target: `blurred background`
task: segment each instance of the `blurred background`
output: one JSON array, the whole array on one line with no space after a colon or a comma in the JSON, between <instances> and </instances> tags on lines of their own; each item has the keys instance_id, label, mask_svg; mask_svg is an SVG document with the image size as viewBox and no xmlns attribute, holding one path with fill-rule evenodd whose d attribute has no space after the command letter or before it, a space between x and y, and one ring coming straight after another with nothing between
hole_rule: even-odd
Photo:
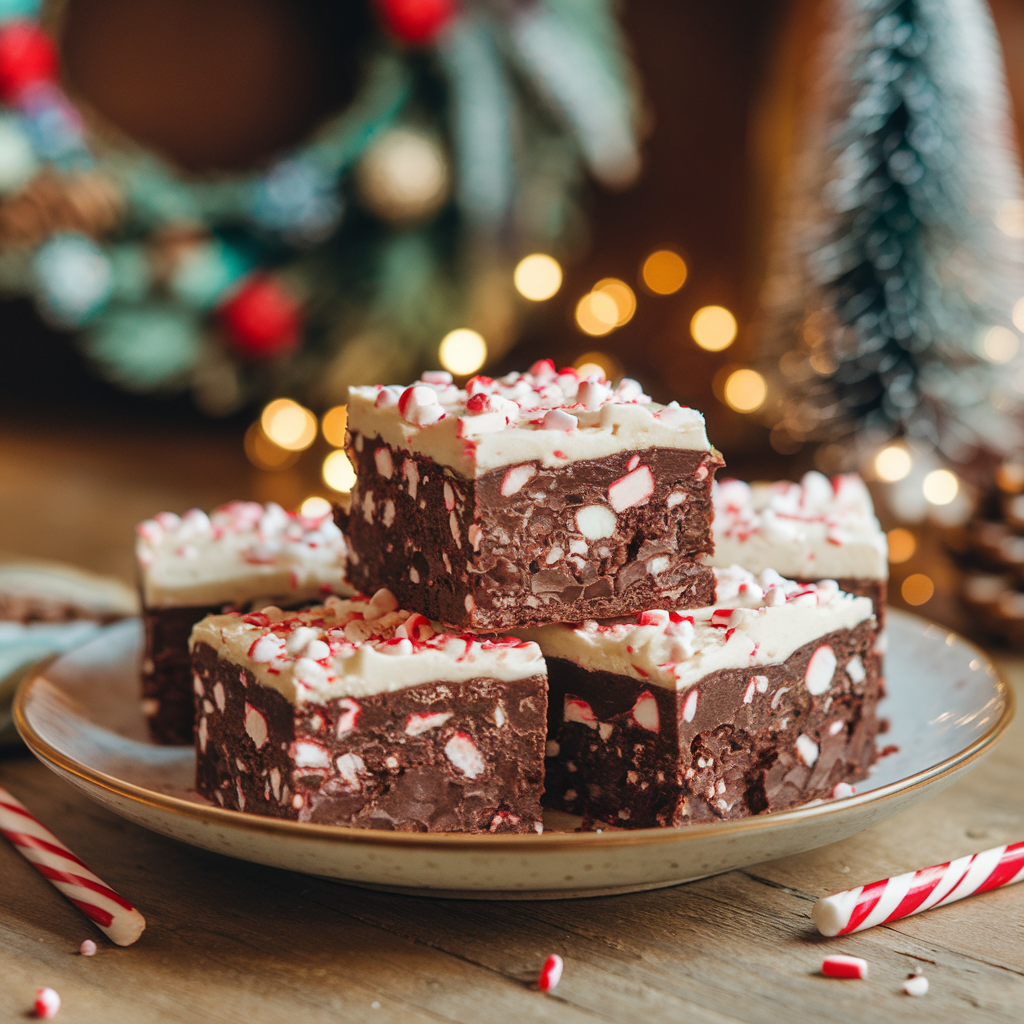
<instances>
[{"instance_id":1,"label":"blurred background","mask_svg":"<svg viewBox=\"0 0 1024 1024\"><path fill-rule=\"evenodd\" d=\"M894 602L988 637L1024 638L1024 448L1017 438L1017 360L1024 313L1020 255L992 244L1024 238L1015 123L1004 116L1024 107L1024 5L1015 0L969 5L970 29L903 3L779 0L487 3L444 0L64 0L41 8L29 0L0 0L0 555L54 558L131 579L133 523L164 508L210 507L235 497L277 501L291 510L343 499L351 478L342 452L345 386L410 380L427 367L497 375L544 358L638 380L655 399L699 407L731 473L751 480L854 469L869 477L891 542ZM885 345L866 342L860 294L884 304ZM878 146L894 202L878 205L878 173L855 162ZM907 293L924 309L907 334L893 323ZM953 265L967 299L951 313L943 306ZM980 108L994 127L978 144L965 133ZM822 255L838 236L848 241L832 278ZM879 100L879 83L905 82L899 100ZM928 141L920 120L928 109L945 142ZM872 282L851 263L853 250L868 252ZM859 173L870 188L835 198ZM963 60L956 41L969 35L976 49ZM970 405L953 395L974 381ZM976 147L986 167L967 166Z\"/></svg>"}]
</instances>

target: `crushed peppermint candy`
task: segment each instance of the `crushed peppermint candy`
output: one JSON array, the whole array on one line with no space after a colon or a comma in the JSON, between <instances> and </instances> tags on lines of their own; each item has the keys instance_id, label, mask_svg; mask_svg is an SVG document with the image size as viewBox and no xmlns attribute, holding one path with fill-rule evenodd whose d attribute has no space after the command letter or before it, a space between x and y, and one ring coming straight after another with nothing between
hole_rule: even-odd
<instances>
[{"instance_id":1,"label":"crushed peppermint candy","mask_svg":"<svg viewBox=\"0 0 1024 1024\"><path fill-rule=\"evenodd\" d=\"M559 955L553 954L545 960L538 977L537 985L540 992L550 992L559 984L563 971L563 960Z\"/></svg>"},{"instance_id":2,"label":"crushed peppermint candy","mask_svg":"<svg viewBox=\"0 0 1024 1024\"><path fill-rule=\"evenodd\" d=\"M214 509L210 514L195 508L181 516L165 511L136 525L136 552L147 607L242 603L272 593L298 601L315 599L326 593L344 591L345 541L330 511L313 517L289 512L276 503L234 501Z\"/></svg>"},{"instance_id":3,"label":"crushed peppermint candy","mask_svg":"<svg viewBox=\"0 0 1024 1024\"><path fill-rule=\"evenodd\" d=\"M453 682L484 676L512 680L547 674L538 645L515 637L499 637L449 633L421 614L400 608L392 592L382 588L371 597L327 598L322 605L286 613L273 606L246 615L236 612L206 617L194 628L191 644L206 643L224 657L246 666L262 684L278 690L295 703L390 691L441 679ZM258 748L267 740L267 725L259 711L247 705L245 726ZM475 751L458 747L467 775L472 775L476 765ZM343 729L358 716L360 708L355 701L336 727ZM421 722L408 724L410 735L429 727L428 716Z\"/></svg>"},{"instance_id":4,"label":"crushed peppermint candy","mask_svg":"<svg viewBox=\"0 0 1024 1024\"><path fill-rule=\"evenodd\" d=\"M34 1007L34 1016L39 1019L53 1019L61 1008L61 997L53 988L45 987L37 990L35 994Z\"/></svg>"},{"instance_id":5,"label":"crushed peppermint candy","mask_svg":"<svg viewBox=\"0 0 1024 1024\"><path fill-rule=\"evenodd\" d=\"M548 359L537 361L526 373L512 372L498 379L476 374L460 390L445 372L428 372L408 386L381 385L351 388L348 425L353 436L380 437L394 448L418 449L417 436L431 434L433 440L423 446L436 461L461 469L485 469L533 459L551 465L577 458L593 458L634 447L646 449L654 445L710 451L701 413L673 402L665 407L653 402L638 382L626 377L614 385L597 372L583 379L573 367L558 368ZM648 483L643 477L631 482L621 500L644 491Z\"/></svg>"},{"instance_id":6,"label":"crushed peppermint candy","mask_svg":"<svg viewBox=\"0 0 1024 1024\"><path fill-rule=\"evenodd\" d=\"M847 955L831 955L824 958L821 969L821 973L828 977L865 980L868 976L869 965L865 959Z\"/></svg>"},{"instance_id":7,"label":"crushed peppermint candy","mask_svg":"<svg viewBox=\"0 0 1024 1024\"><path fill-rule=\"evenodd\" d=\"M924 975L916 974L910 974L903 984L903 992L909 996L920 997L926 995L929 990L929 981Z\"/></svg>"},{"instance_id":8,"label":"crushed peppermint candy","mask_svg":"<svg viewBox=\"0 0 1024 1024\"><path fill-rule=\"evenodd\" d=\"M687 690L711 672L782 663L802 646L839 629L851 629L874 616L871 599L842 593L832 579L809 584L784 579L772 569L757 575L735 566L716 570L716 605L679 612L653 608L630 617L606 621L587 620L577 625L557 624L516 631L518 636L539 641L549 656L565 658L585 668L596 668L647 681L670 689ZM810 661L804 686L815 697L828 690L838 665L837 658L831 647L821 646ZM752 672L740 702L747 705L769 690L768 677ZM804 759L810 763L818 755L809 738L804 744ZM697 696L685 706L691 714L696 708ZM775 690L768 699L777 703L781 691Z\"/></svg>"},{"instance_id":9,"label":"crushed peppermint candy","mask_svg":"<svg viewBox=\"0 0 1024 1024\"><path fill-rule=\"evenodd\" d=\"M92 939L86 939L81 943L79 952L83 956L94 956L97 951L97 945Z\"/></svg>"}]
</instances>

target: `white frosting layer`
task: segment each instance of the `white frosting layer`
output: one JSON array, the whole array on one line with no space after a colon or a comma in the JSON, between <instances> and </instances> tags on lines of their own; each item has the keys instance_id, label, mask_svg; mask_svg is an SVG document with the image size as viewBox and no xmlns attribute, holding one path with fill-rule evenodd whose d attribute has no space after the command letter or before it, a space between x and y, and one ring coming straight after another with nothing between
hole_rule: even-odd
<instances>
[{"instance_id":1,"label":"white frosting layer","mask_svg":"<svg viewBox=\"0 0 1024 1024\"><path fill-rule=\"evenodd\" d=\"M383 589L371 599L329 597L323 606L288 614L272 606L252 615L232 614L209 616L193 627L189 648L202 641L215 649L220 657L250 670L263 685L277 690L293 703L318 702L344 697L357 698L435 682L457 683L484 677L508 682L547 674L539 646L514 638L487 639L437 632L425 616L398 609L394 595Z\"/></svg>"},{"instance_id":2,"label":"white frosting layer","mask_svg":"<svg viewBox=\"0 0 1024 1024\"><path fill-rule=\"evenodd\" d=\"M784 576L804 579L845 578L884 580L888 578L887 540L874 513L871 497L861 478L854 474L836 476L832 481L818 472L808 472L799 484L787 481L749 484L731 479L713 482L715 517L713 526L714 552L709 564L720 568L737 564L757 574L771 567Z\"/></svg>"},{"instance_id":3,"label":"white frosting layer","mask_svg":"<svg viewBox=\"0 0 1024 1024\"><path fill-rule=\"evenodd\" d=\"M288 605L318 599L333 592L352 593L344 582L346 549L343 538L330 513L320 517L307 517L290 513L274 503L235 502L221 506L209 514L194 508L181 517L167 511L137 525L136 553L145 605L150 608L234 604L240 605L260 599Z\"/></svg>"},{"instance_id":4,"label":"white frosting layer","mask_svg":"<svg viewBox=\"0 0 1024 1024\"><path fill-rule=\"evenodd\" d=\"M873 617L872 600L840 592L834 580L800 585L769 569L757 576L738 566L717 570L716 605L682 611L648 611L626 621L599 623L591 620L578 626L552 625L517 632L518 636L536 641L546 656L566 659L588 670L601 670L642 680L669 689L686 690L714 671L781 664L803 645L836 630L849 629Z\"/></svg>"},{"instance_id":5,"label":"white frosting layer","mask_svg":"<svg viewBox=\"0 0 1024 1024\"><path fill-rule=\"evenodd\" d=\"M550 360L536 362L528 373L511 373L497 380L480 376L470 379L464 391L453 386L449 373L426 373L421 381L406 388L394 386L357 387L349 389L348 426L353 435L380 436L389 446L416 452L471 478L506 465L535 461L552 468L577 460L603 458L618 452L660 447L705 451L710 450L701 413L672 403L668 407L651 402L637 382L626 378L614 388L596 376L583 381L571 367L557 372Z\"/></svg>"}]
</instances>

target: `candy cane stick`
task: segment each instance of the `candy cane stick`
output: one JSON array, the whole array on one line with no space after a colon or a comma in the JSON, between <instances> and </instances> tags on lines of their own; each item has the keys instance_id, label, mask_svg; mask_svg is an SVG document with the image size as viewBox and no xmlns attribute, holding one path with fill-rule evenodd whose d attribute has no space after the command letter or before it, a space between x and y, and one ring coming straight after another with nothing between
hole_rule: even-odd
<instances>
[{"instance_id":1,"label":"candy cane stick","mask_svg":"<svg viewBox=\"0 0 1024 1024\"><path fill-rule=\"evenodd\" d=\"M0 832L28 861L117 945L126 946L138 940L146 926L145 919L133 905L111 889L93 873L16 799L0 785Z\"/></svg>"},{"instance_id":2,"label":"candy cane stick","mask_svg":"<svg viewBox=\"0 0 1024 1024\"><path fill-rule=\"evenodd\" d=\"M959 859L879 881L817 900L812 912L812 921L823 935L834 936L849 934L951 903L977 893L981 893L1024 880L1024 842L995 848Z\"/></svg>"}]
</instances>

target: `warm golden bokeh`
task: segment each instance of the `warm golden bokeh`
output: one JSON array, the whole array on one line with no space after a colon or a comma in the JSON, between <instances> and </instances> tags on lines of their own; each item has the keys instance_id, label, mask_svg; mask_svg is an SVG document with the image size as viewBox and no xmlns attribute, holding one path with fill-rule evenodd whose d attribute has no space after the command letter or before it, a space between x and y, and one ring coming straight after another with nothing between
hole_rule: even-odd
<instances>
[{"instance_id":1,"label":"warm golden bokeh","mask_svg":"<svg viewBox=\"0 0 1024 1024\"><path fill-rule=\"evenodd\" d=\"M877 477L884 482L892 483L904 479L909 473L912 466L912 459L908 450L901 445L890 445L878 452L874 460L874 470Z\"/></svg>"},{"instance_id":2,"label":"warm golden bokeh","mask_svg":"<svg viewBox=\"0 0 1024 1024\"><path fill-rule=\"evenodd\" d=\"M347 423L347 405L340 405L332 408L325 413L321 420L321 430L328 443L334 447L340 448L344 447Z\"/></svg>"},{"instance_id":3,"label":"warm golden bokeh","mask_svg":"<svg viewBox=\"0 0 1024 1024\"><path fill-rule=\"evenodd\" d=\"M529 300L537 302L544 301L554 296L561 286L563 274L559 262L549 255L537 253L525 257L516 266L513 277L515 287L520 294Z\"/></svg>"},{"instance_id":4,"label":"warm golden bokeh","mask_svg":"<svg viewBox=\"0 0 1024 1024\"><path fill-rule=\"evenodd\" d=\"M915 553L917 544L915 536L910 530L903 528L894 528L887 533L888 548L888 561L893 564L898 564L908 561Z\"/></svg>"},{"instance_id":5,"label":"warm golden bokeh","mask_svg":"<svg viewBox=\"0 0 1024 1024\"><path fill-rule=\"evenodd\" d=\"M474 373L483 366L487 358L487 346L484 338L477 332L463 327L449 332L440 343L438 357L443 367L456 376L464 376Z\"/></svg>"},{"instance_id":6,"label":"warm golden bokeh","mask_svg":"<svg viewBox=\"0 0 1024 1024\"><path fill-rule=\"evenodd\" d=\"M609 296L615 304L616 316L613 326L620 327L629 322L635 312L637 304L635 294L631 288L623 281L613 278L599 280L592 290L594 294L600 294Z\"/></svg>"},{"instance_id":7,"label":"warm golden bokeh","mask_svg":"<svg viewBox=\"0 0 1024 1024\"><path fill-rule=\"evenodd\" d=\"M255 421L247 430L244 439L244 450L251 464L258 469L271 471L287 469L297 461L299 452L286 449L276 444L266 436L260 421Z\"/></svg>"},{"instance_id":8,"label":"warm golden bokeh","mask_svg":"<svg viewBox=\"0 0 1024 1024\"><path fill-rule=\"evenodd\" d=\"M331 453L325 458L322 469L322 477L325 483L332 489L341 493L346 493L350 492L356 480L356 474L347 456L344 451L338 450Z\"/></svg>"},{"instance_id":9,"label":"warm golden bokeh","mask_svg":"<svg viewBox=\"0 0 1024 1024\"><path fill-rule=\"evenodd\" d=\"M732 344L737 334L737 323L733 314L725 307L713 305L700 308L694 315L691 321L691 334L696 343L707 351L720 351Z\"/></svg>"},{"instance_id":10,"label":"warm golden bokeh","mask_svg":"<svg viewBox=\"0 0 1024 1024\"><path fill-rule=\"evenodd\" d=\"M263 410L260 421L263 432L272 442L281 448L296 452L305 450L314 442L317 432L317 420L312 412L290 399L281 398L270 402Z\"/></svg>"},{"instance_id":11,"label":"warm golden bokeh","mask_svg":"<svg viewBox=\"0 0 1024 1024\"><path fill-rule=\"evenodd\" d=\"M927 474L924 479L922 487L924 496L929 503L936 505L945 505L951 503L956 497L960 488L959 480L955 474L945 469L936 469Z\"/></svg>"},{"instance_id":12,"label":"warm golden bokeh","mask_svg":"<svg viewBox=\"0 0 1024 1024\"><path fill-rule=\"evenodd\" d=\"M678 253L670 250L658 250L647 257L641 268L641 279L649 290L658 295L671 295L682 287L687 279L688 271L686 263Z\"/></svg>"},{"instance_id":13,"label":"warm golden bokeh","mask_svg":"<svg viewBox=\"0 0 1024 1024\"><path fill-rule=\"evenodd\" d=\"M314 495L305 499L302 503L299 509L299 513L304 516L311 518L321 518L331 512L332 508L331 502L322 496Z\"/></svg>"},{"instance_id":14,"label":"warm golden bokeh","mask_svg":"<svg viewBox=\"0 0 1024 1024\"><path fill-rule=\"evenodd\" d=\"M764 377L755 370L747 368L739 368L730 373L725 382L723 390L725 400L729 407L738 412L745 413L753 412L763 404L767 395L767 387Z\"/></svg>"},{"instance_id":15,"label":"warm golden bokeh","mask_svg":"<svg viewBox=\"0 0 1024 1024\"><path fill-rule=\"evenodd\" d=\"M920 573L915 573L906 578L901 587L901 595L906 602L911 605L922 605L931 599L934 594L935 588L932 578Z\"/></svg>"},{"instance_id":16,"label":"warm golden bokeh","mask_svg":"<svg viewBox=\"0 0 1024 1024\"><path fill-rule=\"evenodd\" d=\"M592 292L583 296L577 304L575 314L576 322L582 331L593 336L601 336L608 333L615 328L619 315L617 303L612 296L602 292Z\"/></svg>"}]
</instances>

